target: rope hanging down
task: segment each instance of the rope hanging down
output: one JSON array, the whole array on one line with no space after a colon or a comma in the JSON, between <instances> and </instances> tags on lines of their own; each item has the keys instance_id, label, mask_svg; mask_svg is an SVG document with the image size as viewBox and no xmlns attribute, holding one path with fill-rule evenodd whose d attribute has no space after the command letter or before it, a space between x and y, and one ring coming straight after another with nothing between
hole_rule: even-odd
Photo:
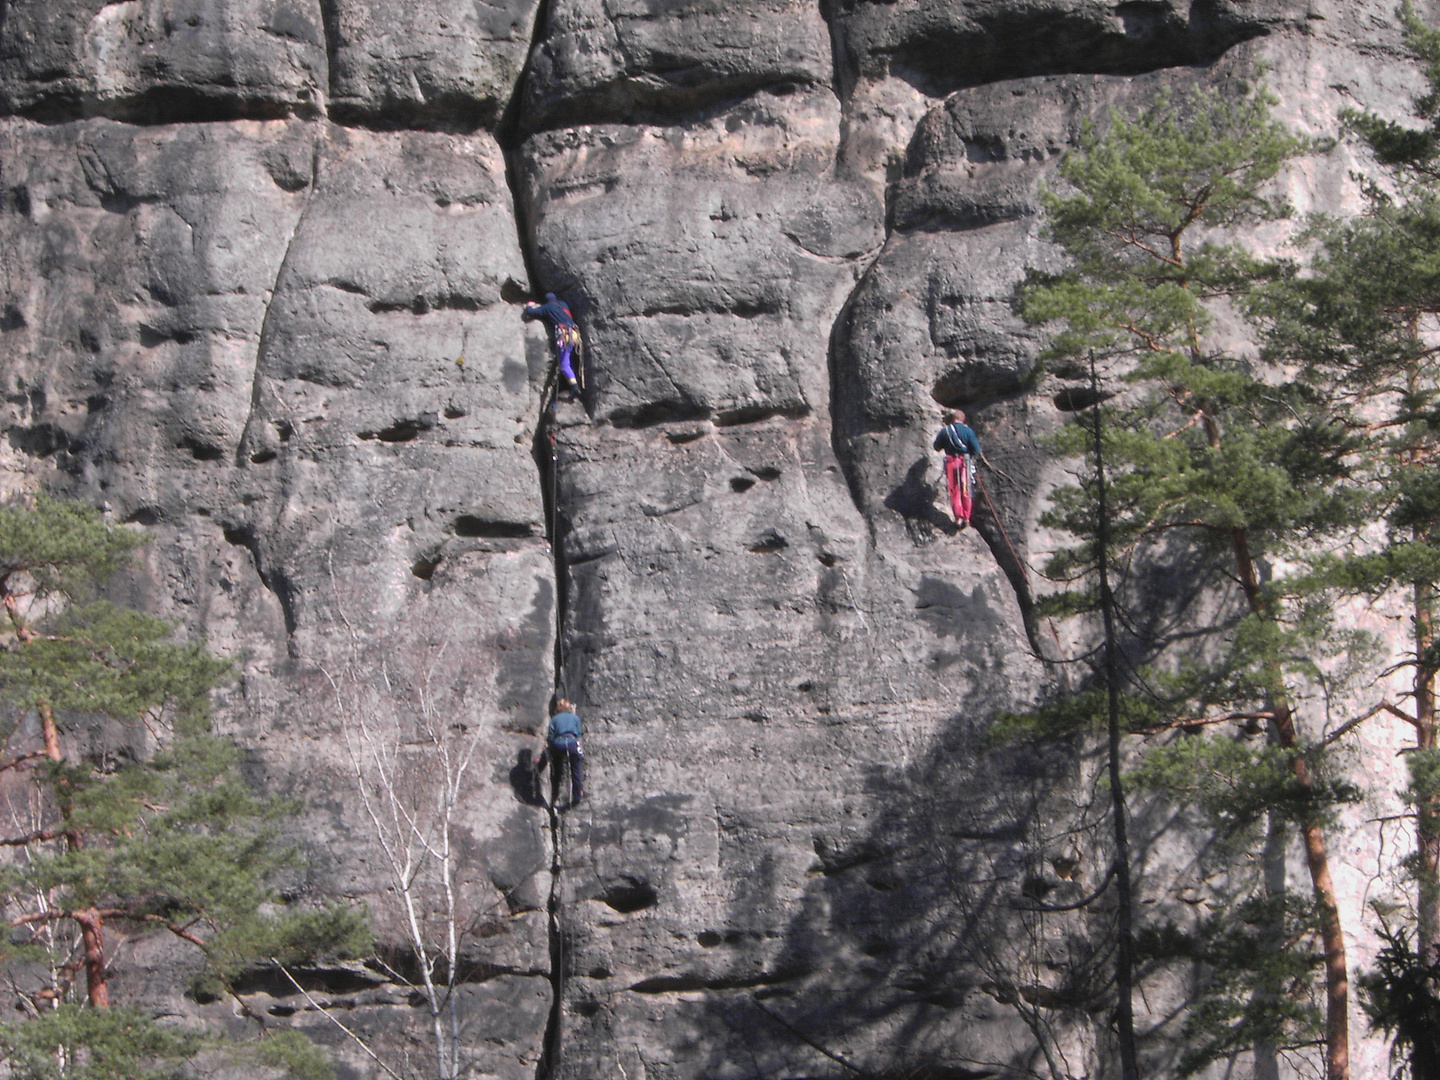
<instances>
[{"instance_id":1,"label":"rope hanging down","mask_svg":"<svg viewBox=\"0 0 1440 1080\"><path fill-rule=\"evenodd\" d=\"M980 482L979 472L975 469L974 478L975 486L979 491L996 525L1005 544L1016 564L1021 570L1027 589L1031 588L1026 561L1020 557L1010 540L999 515L989 497L987 488Z\"/></svg>"}]
</instances>

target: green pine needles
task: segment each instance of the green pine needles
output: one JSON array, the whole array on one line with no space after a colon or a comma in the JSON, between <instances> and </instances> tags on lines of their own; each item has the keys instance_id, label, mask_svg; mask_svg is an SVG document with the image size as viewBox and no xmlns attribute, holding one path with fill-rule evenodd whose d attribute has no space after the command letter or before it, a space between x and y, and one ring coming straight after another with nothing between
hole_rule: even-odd
<instances>
[{"instance_id":1,"label":"green pine needles","mask_svg":"<svg viewBox=\"0 0 1440 1080\"><path fill-rule=\"evenodd\" d=\"M1052 237L1068 258L1064 273L1031 276L1016 293L1019 313L1053 334L1042 359L1061 379L1086 378L1092 405L1054 438L1059 454L1090 462L1079 483L1055 492L1043 523L1074 538L1046 567L1064 591L1046 603L1051 613L1081 615L1096 611L1106 595L1095 587L1102 556L1108 561L1125 697L1120 716L1128 732L1150 737L1132 781L1189 812L1193 821L1238 843L1284 848L1284 836L1298 837L1312 878L1309 897L1295 897L1270 874L1229 884L1231 910L1311 912L1307 934L1293 932L1295 916L1274 917L1268 931L1297 951L1294 973L1279 973L1250 949L1205 951L1185 1023L1184 1073L1244 1051L1273 1054L1323 1038L1327 1080L1348 1078L1348 986L1343 935L1323 835L1337 804L1355 799L1354 788L1328 777L1327 740L1305 723L1301 708L1335 655L1366 643L1340 632L1325 597L1298 588L1270 568L1357 521L1359 500L1344 482L1353 437L1312 383L1279 377L1251 350L1233 345L1260 289L1295 275L1291 263L1263 257L1235 239L1290 212L1270 184L1289 160L1316 148L1271 118L1272 95L1255 87L1162 96L1133 118L1113 113L1103 133L1091 127L1060 167L1062 187L1043 194ZM1309 1003L1313 933L1325 979L1323 1009ZM1041 713L1052 721L1065 710L1051 704Z\"/></svg>"},{"instance_id":2,"label":"green pine needles","mask_svg":"<svg viewBox=\"0 0 1440 1080\"><path fill-rule=\"evenodd\" d=\"M1265 288L1253 308L1268 326L1266 357L1289 366L1328 395L1338 422L1353 441L1346 462L1349 487L1370 530L1309 563L1310 585L1338 596L1401 596L1410 614L1408 647L1396 669L1410 674L1408 689L1392 701L1377 697L1372 710L1409 722L1415 733L1405 800L1414 816L1416 847L1408 864L1414 891L1407 906L1415 922L1414 949L1400 929L1395 930L1376 970L1364 980L1375 1025L1393 1034L1409 1056L1408 1068L1417 1079L1436 1076L1434 1042L1416 1034L1415 1017L1435 1014L1440 988L1440 773L1435 765L1440 739L1435 693L1440 654L1435 632L1440 563L1440 350L1435 344L1440 322L1440 31L1425 26L1408 3L1399 10L1410 47L1423 68L1430 89L1414 101L1416 123L1400 124L1364 113L1346 116L1348 127L1372 152L1385 171L1365 181L1366 213L1351 221L1316 220L1308 233L1316 251L1305 272Z\"/></svg>"},{"instance_id":3,"label":"green pine needles","mask_svg":"<svg viewBox=\"0 0 1440 1080\"><path fill-rule=\"evenodd\" d=\"M245 780L239 748L212 731L208 696L231 675L232 666L195 643L177 642L171 624L99 598L100 587L126 566L139 538L104 522L87 507L41 496L30 506L0 506L0 705L0 794L8 827L1 839L0 896L9 930L0 958L22 1005L18 1018L0 1024L0 1045L8 1075L19 1077L169 1077L199 1051L234 1053L235 1047L205 1031L163 1024L113 998L111 963L117 935L164 934L199 951L204 968L194 990L203 996L223 993L246 966L270 958L293 961L323 952L347 956L365 950L364 923L355 913L339 908L286 911L268 882L297 855L278 841L278 827L296 808L282 799L257 793ZM296 1076L323 1076L327 1067L316 1049L294 1033L270 1033L249 1049Z\"/></svg>"}]
</instances>

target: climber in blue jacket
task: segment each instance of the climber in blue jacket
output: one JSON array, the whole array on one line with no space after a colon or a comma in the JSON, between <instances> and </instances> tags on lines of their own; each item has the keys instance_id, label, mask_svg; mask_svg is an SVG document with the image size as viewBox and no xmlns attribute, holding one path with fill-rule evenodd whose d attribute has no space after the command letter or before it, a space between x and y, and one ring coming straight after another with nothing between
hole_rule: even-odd
<instances>
[{"instance_id":1,"label":"climber in blue jacket","mask_svg":"<svg viewBox=\"0 0 1440 1080\"><path fill-rule=\"evenodd\" d=\"M535 765L537 775L544 770L548 762L553 759L558 762L558 755L563 754L567 756L570 768L571 784L571 804L578 803L583 797L583 755L581 747L581 723L572 703L564 698L557 697L554 702L547 735L547 747L536 760Z\"/></svg>"},{"instance_id":2,"label":"climber in blue jacket","mask_svg":"<svg viewBox=\"0 0 1440 1080\"><path fill-rule=\"evenodd\" d=\"M945 423L933 441L933 448L945 452L945 473L952 512L959 528L964 529L969 525L973 507L974 458L984 459L975 432L965 423L966 417L963 411L947 410L944 415Z\"/></svg>"},{"instance_id":3,"label":"climber in blue jacket","mask_svg":"<svg viewBox=\"0 0 1440 1080\"><path fill-rule=\"evenodd\" d=\"M578 326L568 306L553 293L546 293L546 303L527 302L522 316L523 320L544 319L550 321L553 326L560 371L571 394L578 394L579 385L573 359L578 353L581 346L581 338Z\"/></svg>"}]
</instances>

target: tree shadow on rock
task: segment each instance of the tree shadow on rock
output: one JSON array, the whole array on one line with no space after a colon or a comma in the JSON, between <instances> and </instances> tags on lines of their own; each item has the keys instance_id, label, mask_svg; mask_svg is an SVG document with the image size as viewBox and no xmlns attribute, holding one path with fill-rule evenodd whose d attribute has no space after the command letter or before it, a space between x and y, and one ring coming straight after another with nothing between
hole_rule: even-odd
<instances>
[{"instance_id":1,"label":"tree shadow on rock","mask_svg":"<svg viewBox=\"0 0 1440 1080\"><path fill-rule=\"evenodd\" d=\"M812 819L807 840L816 858L801 883L764 874L765 859L731 895L726 923L697 936L704 951L736 949L729 962L678 965L627 990L657 997L649 1008L664 1027L661 1056L641 1055L648 1072L669 1077L937 1080L1084 1075L1092 1067L1113 1001L1108 943L1113 903L1051 914L1097 890L1108 864L1102 812L1082 822L1088 833L1056 836L1057 806L1074 790L1089 796L1076 746L987 749L985 731L1004 704L980 693L910 765L873 765L843 818ZM777 927L766 916L779 907L788 913ZM576 1006L577 1027L593 1025Z\"/></svg>"},{"instance_id":2,"label":"tree shadow on rock","mask_svg":"<svg viewBox=\"0 0 1440 1080\"><path fill-rule=\"evenodd\" d=\"M980 724L956 717L924 761L910 767L871 769L866 802L882 810L864 834L817 826L813 839L819 870L786 934L786 950L772 971L797 976L725 995L723 1026L702 1075L716 1075L746 1059L760 1061L759 1076L942 1077L951 1080L1007 1075L1045 1075L1053 1047L1082 1042L1096 1001L1104 998L1103 950L1097 949L1083 914L1039 928L1027 909L1037 895L1058 903L1083 891L1081 878L1060 879L1047 860L1060 857L1049 838L1047 798L1074 775L1073 757L1063 749L986 751ZM1050 966L1032 962L1042 952Z\"/></svg>"}]
</instances>

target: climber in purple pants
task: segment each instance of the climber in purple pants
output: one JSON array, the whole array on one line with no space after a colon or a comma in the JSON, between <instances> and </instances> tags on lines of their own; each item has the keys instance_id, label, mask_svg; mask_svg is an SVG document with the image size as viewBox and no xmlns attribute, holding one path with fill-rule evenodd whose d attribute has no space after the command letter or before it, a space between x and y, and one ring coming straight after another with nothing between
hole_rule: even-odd
<instances>
[{"instance_id":1,"label":"climber in purple pants","mask_svg":"<svg viewBox=\"0 0 1440 1080\"><path fill-rule=\"evenodd\" d=\"M560 371L571 394L578 394L580 388L573 362L581 347L581 338L578 326L568 306L553 293L547 293L545 304L530 301L526 305L522 317L527 321L538 318L549 320L553 326Z\"/></svg>"}]
</instances>

